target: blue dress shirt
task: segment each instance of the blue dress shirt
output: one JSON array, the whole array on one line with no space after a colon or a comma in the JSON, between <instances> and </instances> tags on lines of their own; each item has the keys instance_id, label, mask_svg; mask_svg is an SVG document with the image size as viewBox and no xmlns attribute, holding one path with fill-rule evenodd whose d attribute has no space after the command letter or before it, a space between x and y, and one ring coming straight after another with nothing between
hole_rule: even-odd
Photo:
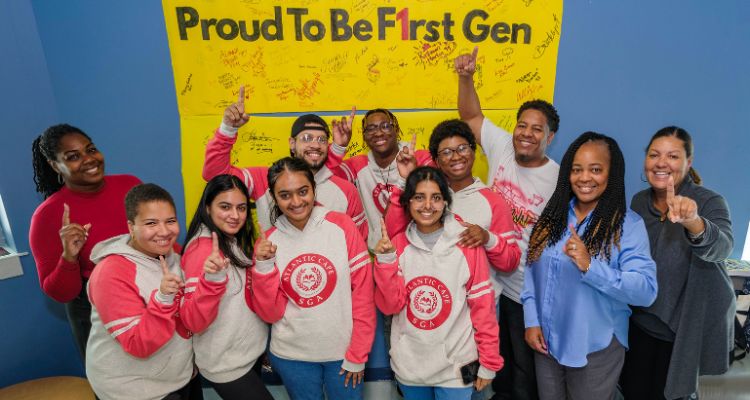
<instances>
[{"instance_id":1,"label":"blue dress shirt","mask_svg":"<svg viewBox=\"0 0 750 400\"><path fill-rule=\"evenodd\" d=\"M619 249L614 245L609 262L600 257L592 258L588 272L582 273L564 251L564 247L571 235L568 231L554 246L545 248L541 256L525 270L524 289L521 296L526 328L541 326L549 354L562 365L570 367L584 367L587 363L587 355L605 348L611 343L613 334L624 347L628 346L628 322L631 311L628 305L649 306L655 300L657 293L656 266L650 255L648 235L641 217L628 209L624 219ZM573 207L575 199L570 204L567 223L575 225L577 221ZM577 228L578 235L582 237L590 218L589 214Z\"/></svg>"}]
</instances>

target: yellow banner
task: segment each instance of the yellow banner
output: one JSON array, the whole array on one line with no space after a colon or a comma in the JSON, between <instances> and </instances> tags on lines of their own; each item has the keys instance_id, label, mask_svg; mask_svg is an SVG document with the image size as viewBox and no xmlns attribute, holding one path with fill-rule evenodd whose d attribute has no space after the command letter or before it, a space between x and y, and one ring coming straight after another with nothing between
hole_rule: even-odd
<instances>
[{"instance_id":1,"label":"yellow banner","mask_svg":"<svg viewBox=\"0 0 750 400\"><path fill-rule=\"evenodd\" d=\"M562 0L494 0L472 1L438 0L399 1L387 0L302 0L282 1L260 0L210 1L200 0L162 0L171 53L179 109L181 116L218 115L236 98L239 85L245 85L248 95L247 108L255 113L346 110L355 105L361 109L384 107L394 109L455 109L457 80L453 67L454 58L479 46L478 68L475 80L484 109L514 109L526 100L537 98L552 100L555 81L556 62L562 19Z\"/></svg>"}]
</instances>

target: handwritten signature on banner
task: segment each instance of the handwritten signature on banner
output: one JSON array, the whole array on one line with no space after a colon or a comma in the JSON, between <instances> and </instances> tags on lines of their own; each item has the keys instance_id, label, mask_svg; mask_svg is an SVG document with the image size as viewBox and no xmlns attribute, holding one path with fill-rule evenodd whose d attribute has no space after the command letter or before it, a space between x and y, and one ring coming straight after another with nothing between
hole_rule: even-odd
<instances>
[{"instance_id":1,"label":"handwritten signature on banner","mask_svg":"<svg viewBox=\"0 0 750 400\"><path fill-rule=\"evenodd\" d=\"M455 57L479 45L486 76L478 90L483 107L491 109L515 108L530 95L552 100L561 23L562 1L444 0L399 1L393 0L295 0L282 2L273 0L241 0L214 2L195 0L162 0L164 9L181 115L203 115L220 114L230 91L238 84L243 84L255 94L248 99L248 108L261 113L348 109L353 103L364 109L386 106L390 108L423 109L447 106L443 100L456 94L456 78L452 65Z\"/></svg>"}]
</instances>

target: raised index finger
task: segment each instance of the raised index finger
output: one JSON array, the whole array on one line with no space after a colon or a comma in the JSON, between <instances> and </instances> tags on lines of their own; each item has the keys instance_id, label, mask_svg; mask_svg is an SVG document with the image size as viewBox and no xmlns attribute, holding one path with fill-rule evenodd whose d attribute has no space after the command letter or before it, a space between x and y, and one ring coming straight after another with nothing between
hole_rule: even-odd
<instances>
[{"instance_id":1,"label":"raised index finger","mask_svg":"<svg viewBox=\"0 0 750 400\"><path fill-rule=\"evenodd\" d=\"M212 232L212 255L218 255L219 251L219 245L218 236L216 232Z\"/></svg>"},{"instance_id":2,"label":"raised index finger","mask_svg":"<svg viewBox=\"0 0 750 400\"><path fill-rule=\"evenodd\" d=\"M472 61L476 61L478 52L478 46L475 46L471 55Z\"/></svg>"},{"instance_id":3,"label":"raised index finger","mask_svg":"<svg viewBox=\"0 0 750 400\"><path fill-rule=\"evenodd\" d=\"M159 256L160 264L162 269L163 275L165 275L169 274L169 269L164 256L162 255Z\"/></svg>"},{"instance_id":4,"label":"raised index finger","mask_svg":"<svg viewBox=\"0 0 750 400\"><path fill-rule=\"evenodd\" d=\"M65 226L69 225L70 224L70 220L69 213L70 215L69 206L66 204L68 203L65 203L63 204L64 208L62 219L62 225Z\"/></svg>"},{"instance_id":5,"label":"raised index finger","mask_svg":"<svg viewBox=\"0 0 750 400\"><path fill-rule=\"evenodd\" d=\"M385 239L389 239L386 226L385 221L383 217L381 217L381 238Z\"/></svg>"},{"instance_id":6,"label":"raised index finger","mask_svg":"<svg viewBox=\"0 0 750 400\"><path fill-rule=\"evenodd\" d=\"M578 234L577 233L575 226L573 224L569 224L569 226L568 226L571 233L571 236L579 240L581 240Z\"/></svg>"},{"instance_id":7,"label":"raised index finger","mask_svg":"<svg viewBox=\"0 0 750 400\"><path fill-rule=\"evenodd\" d=\"M351 109L350 117L351 121L353 121L356 115L356 106L352 106L352 111Z\"/></svg>"},{"instance_id":8,"label":"raised index finger","mask_svg":"<svg viewBox=\"0 0 750 400\"><path fill-rule=\"evenodd\" d=\"M674 178L670 175L668 179L667 190L667 196L666 198L667 204L670 208L671 207L675 197Z\"/></svg>"},{"instance_id":9,"label":"raised index finger","mask_svg":"<svg viewBox=\"0 0 750 400\"><path fill-rule=\"evenodd\" d=\"M414 153L417 139L417 134L418 133L414 132L411 139L409 147L409 151L410 150L412 154Z\"/></svg>"},{"instance_id":10,"label":"raised index finger","mask_svg":"<svg viewBox=\"0 0 750 400\"><path fill-rule=\"evenodd\" d=\"M244 85L241 85L239 89L238 102L240 105L244 105L244 98L245 100L244 91Z\"/></svg>"}]
</instances>

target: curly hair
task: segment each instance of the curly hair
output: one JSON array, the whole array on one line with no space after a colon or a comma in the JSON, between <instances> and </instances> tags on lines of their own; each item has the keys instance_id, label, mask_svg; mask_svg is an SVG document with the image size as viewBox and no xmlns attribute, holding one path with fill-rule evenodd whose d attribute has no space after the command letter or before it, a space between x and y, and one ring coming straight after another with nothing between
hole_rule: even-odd
<instances>
[{"instance_id":1,"label":"curly hair","mask_svg":"<svg viewBox=\"0 0 750 400\"><path fill-rule=\"evenodd\" d=\"M557 132L559 128L560 118L554 106L550 103L544 100L538 99L537 99L524 102L518 110L516 119L518 120L523 112L529 109L537 110L545 115L548 127L551 132Z\"/></svg>"}]
</instances>

